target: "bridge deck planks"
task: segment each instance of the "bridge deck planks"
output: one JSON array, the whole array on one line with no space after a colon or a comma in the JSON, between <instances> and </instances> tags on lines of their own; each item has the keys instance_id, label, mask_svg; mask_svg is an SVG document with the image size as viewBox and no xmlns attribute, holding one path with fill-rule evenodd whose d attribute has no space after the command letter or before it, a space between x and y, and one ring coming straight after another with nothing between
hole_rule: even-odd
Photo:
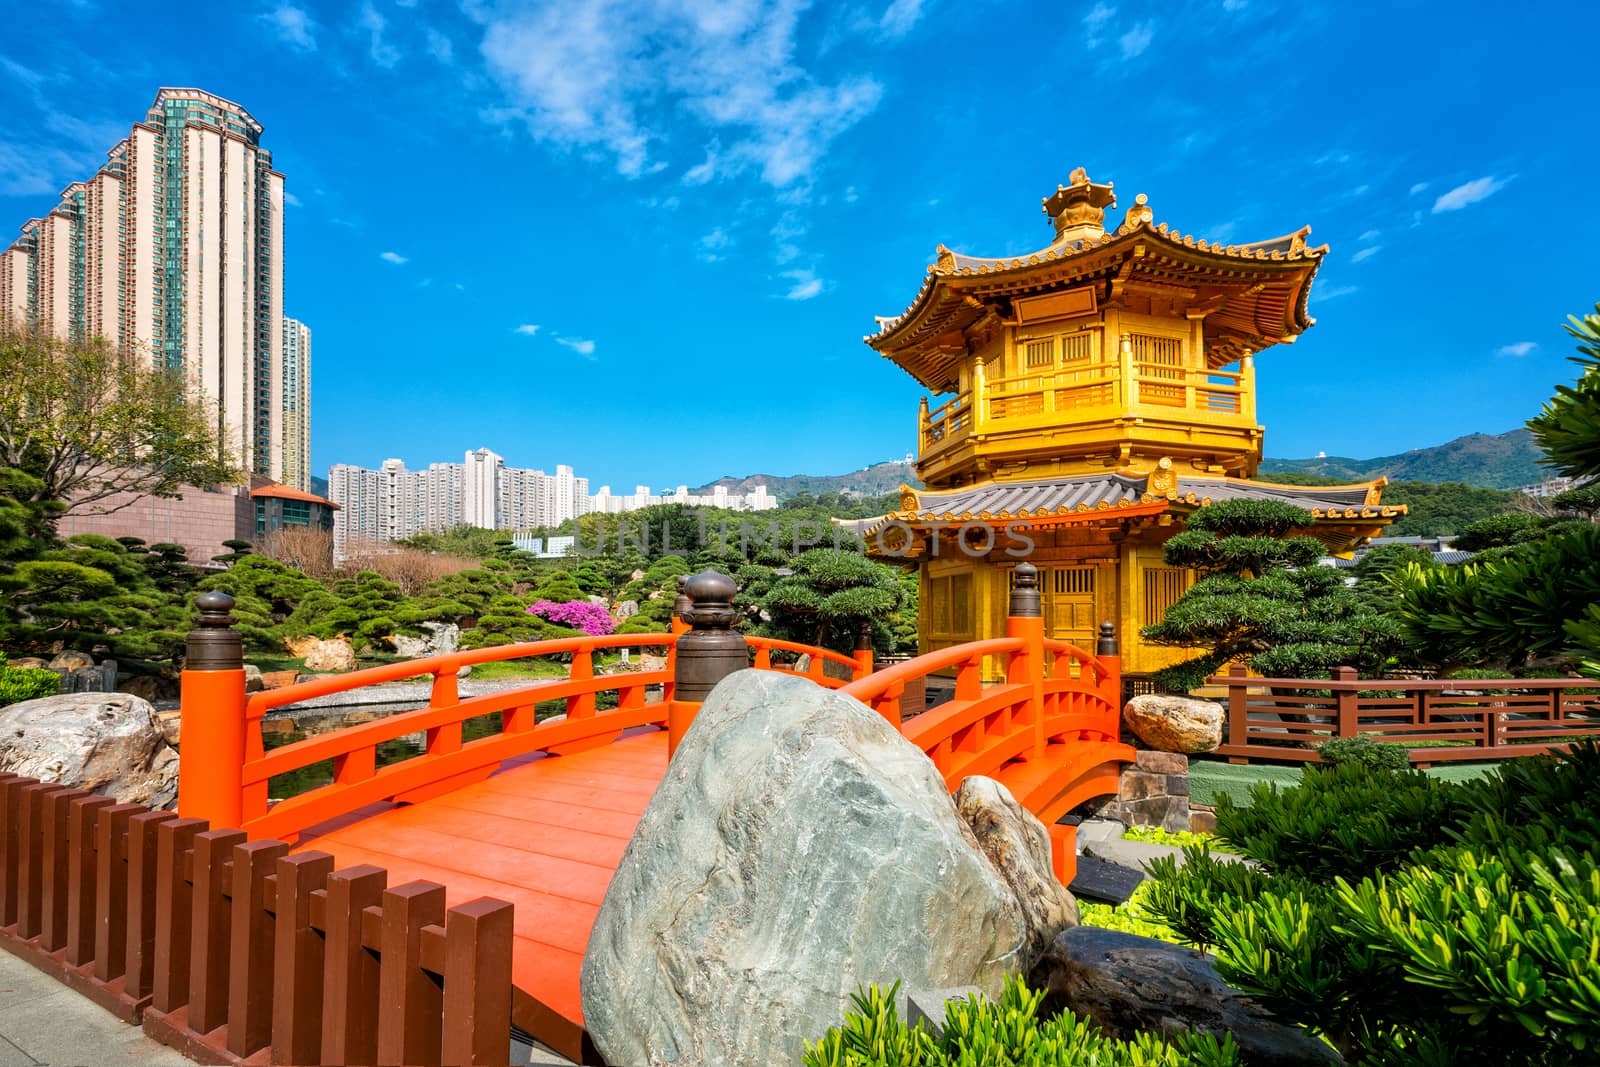
<instances>
[{"instance_id":1,"label":"bridge deck planks","mask_svg":"<svg viewBox=\"0 0 1600 1067\"><path fill-rule=\"evenodd\" d=\"M321 834L309 833L300 847L332 853L339 867L366 862L388 868L392 885L420 878L445 884L450 906L487 895L515 904L514 984L525 997L518 997L513 1022L559 1049L573 1048L582 1026L578 975L592 925L621 855L667 766L666 732L648 731L572 755L526 760L481 781L419 804L395 807Z\"/></svg>"}]
</instances>

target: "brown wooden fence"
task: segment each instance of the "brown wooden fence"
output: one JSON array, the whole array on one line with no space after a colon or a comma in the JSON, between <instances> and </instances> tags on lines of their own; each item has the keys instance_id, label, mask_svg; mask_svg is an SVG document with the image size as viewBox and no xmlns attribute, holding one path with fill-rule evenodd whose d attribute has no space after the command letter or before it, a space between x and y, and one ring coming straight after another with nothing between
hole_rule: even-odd
<instances>
[{"instance_id":1,"label":"brown wooden fence","mask_svg":"<svg viewBox=\"0 0 1600 1067\"><path fill-rule=\"evenodd\" d=\"M156 1039L202 1062L270 1064L507 1064L510 1046L512 905L488 897L446 909L444 886L421 881L388 887L386 870L364 865L335 871L333 857L314 851L296 852L277 840L248 841L244 833L9 774L0 773L0 945L85 994Z\"/></svg>"},{"instance_id":2,"label":"brown wooden fence","mask_svg":"<svg viewBox=\"0 0 1600 1067\"><path fill-rule=\"evenodd\" d=\"M1321 761L1312 747L1334 737L1365 737L1382 742L1408 743L1413 763L1424 765L1447 761L1491 760L1564 749L1583 737L1600 740L1600 681L1576 679L1409 680L1405 679L1359 679L1352 668L1336 668L1332 679L1251 678L1237 666L1228 675L1209 679L1210 684L1227 686L1226 736L1217 752L1238 764L1254 759Z\"/></svg>"}]
</instances>

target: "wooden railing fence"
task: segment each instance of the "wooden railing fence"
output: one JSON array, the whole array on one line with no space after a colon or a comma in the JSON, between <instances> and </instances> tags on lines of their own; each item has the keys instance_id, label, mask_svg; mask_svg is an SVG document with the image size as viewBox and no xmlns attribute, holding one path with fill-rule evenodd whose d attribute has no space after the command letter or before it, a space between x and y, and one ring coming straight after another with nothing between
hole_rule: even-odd
<instances>
[{"instance_id":1,"label":"wooden railing fence","mask_svg":"<svg viewBox=\"0 0 1600 1067\"><path fill-rule=\"evenodd\" d=\"M1234 667L1228 675L1211 678L1208 684L1227 687L1225 743L1216 751L1238 764L1257 759L1321 762L1313 747L1331 738L1365 737L1378 742L1407 743L1414 764L1487 760L1538 754L1570 747L1575 740L1600 737L1600 679L1474 679L1468 680L1360 679L1351 667L1336 668L1331 679L1252 678L1243 667Z\"/></svg>"},{"instance_id":2,"label":"wooden railing fence","mask_svg":"<svg viewBox=\"0 0 1600 1067\"><path fill-rule=\"evenodd\" d=\"M283 1064L506 1064L510 1045L513 906L487 897L447 908L444 886L418 881L390 887L386 870L366 865L335 870L333 857L312 850L293 853L280 840L247 840L245 833L27 778L0 772L0 945L199 1062Z\"/></svg>"}]
</instances>

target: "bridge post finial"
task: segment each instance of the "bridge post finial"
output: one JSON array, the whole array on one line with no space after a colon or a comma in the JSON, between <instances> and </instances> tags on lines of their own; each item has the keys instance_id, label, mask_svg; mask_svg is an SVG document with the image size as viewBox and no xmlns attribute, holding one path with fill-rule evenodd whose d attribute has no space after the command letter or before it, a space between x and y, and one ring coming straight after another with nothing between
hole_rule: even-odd
<instances>
[{"instance_id":1,"label":"bridge post finial","mask_svg":"<svg viewBox=\"0 0 1600 1067\"><path fill-rule=\"evenodd\" d=\"M1038 570L1032 563L1022 562L1013 569L1013 586L1010 592L1008 611L1008 616L1015 618L1042 618L1042 608L1041 597L1037 582Z\"/></svg>"},{"instance_id":2,"label":"bridge post finial","mask_svg":"<svg viewBox=\"0 0 1600 1067\"><path fill-rule=\"evenodd\" d=\"M180 816L206 819L217 829L238 827L244 822L243 793L247 702L241 633L233 629L235 598L215 589L201 594L195 600L200 613L196 628L187 636L185 664L180 681L180 729L186 751L179 767L178 809Z\"/></svg>"},{"instance_id":3,"label":"bridge post finial","mask_svg":"<svg viewBox=\"0 0 1600 1067\"><path fill-rule=\"evenodd\" d=\"M677 701L700 703L726 675L748 666L748 654L744 638L730 629L740 616L731 602L739 589L733 579L708 568L687 580L683 588L686 599L690 602L682 615L691 628L680 636L676 646L674 696Z\"/></svg>"},{"instance_id":4,"label":"bridge post finial","mask_svg":"<svg viewBox=\"0 0 1600 1067\"><path fill-rule=\"evenodd\" d=\"M1096 652L1097 656L1119 656L1119 647L1115 632L1115 625L1110 621L1104 621L1100 624Z\"/></svg>"},{"instance_id":5,"label":"bridge post finial","mask_svg":"<svg viewBox=\"0 0 1600 1067\"><path fill-rule=\"evenodd\" d=\"M231 614L236 602L233 597L221 591L213 590L199 595L195 601L200 612L196 629L189 632L186 642L185 670L199 670L206 671L243 669L242 640L240 633L232 628L236 620Z\"/></svg>"}]
</instances>

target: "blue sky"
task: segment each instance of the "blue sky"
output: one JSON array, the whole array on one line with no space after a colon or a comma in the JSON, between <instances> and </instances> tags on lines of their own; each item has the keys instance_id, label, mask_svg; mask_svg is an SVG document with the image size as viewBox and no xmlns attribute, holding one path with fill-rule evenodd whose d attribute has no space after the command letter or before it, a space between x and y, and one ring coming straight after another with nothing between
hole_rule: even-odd
<instances>
[{"instance_id":1,"label":"blue sky","mask_svg":"<svg viewBox=\"0 0 1600 1067\"><path fill-rule=\"evenodd\" d=\"M0 222L8 228L48 209L64 183L88 175L164 85L199 86L250 108L287 182L285 309L314 329L314 470L399 456L415 466L487 445L522 467L571 463L597 485L700 483L726 473L836 473L903 454L911 447L919 387L860 341L877 315L898 314L914 296L937 243L977 255L1017 255L1049 243L1038 201L1079 164L1122 195L1147 192L1157 220L1209 239L1262 240L1307 224L1332 248L1313 290L1314 330L1258 359L1259 407L1270 456L1376 455L1519 426L1572 370L1561 322L1600 300L1600 212L1595 211L1595 8L1587 3L1279 3L1251 0L1008 3L995 0L560 0L544 3L355 0L167 5L44 1L8 23L0 49Z\"/></svg>"}]
</instances>

